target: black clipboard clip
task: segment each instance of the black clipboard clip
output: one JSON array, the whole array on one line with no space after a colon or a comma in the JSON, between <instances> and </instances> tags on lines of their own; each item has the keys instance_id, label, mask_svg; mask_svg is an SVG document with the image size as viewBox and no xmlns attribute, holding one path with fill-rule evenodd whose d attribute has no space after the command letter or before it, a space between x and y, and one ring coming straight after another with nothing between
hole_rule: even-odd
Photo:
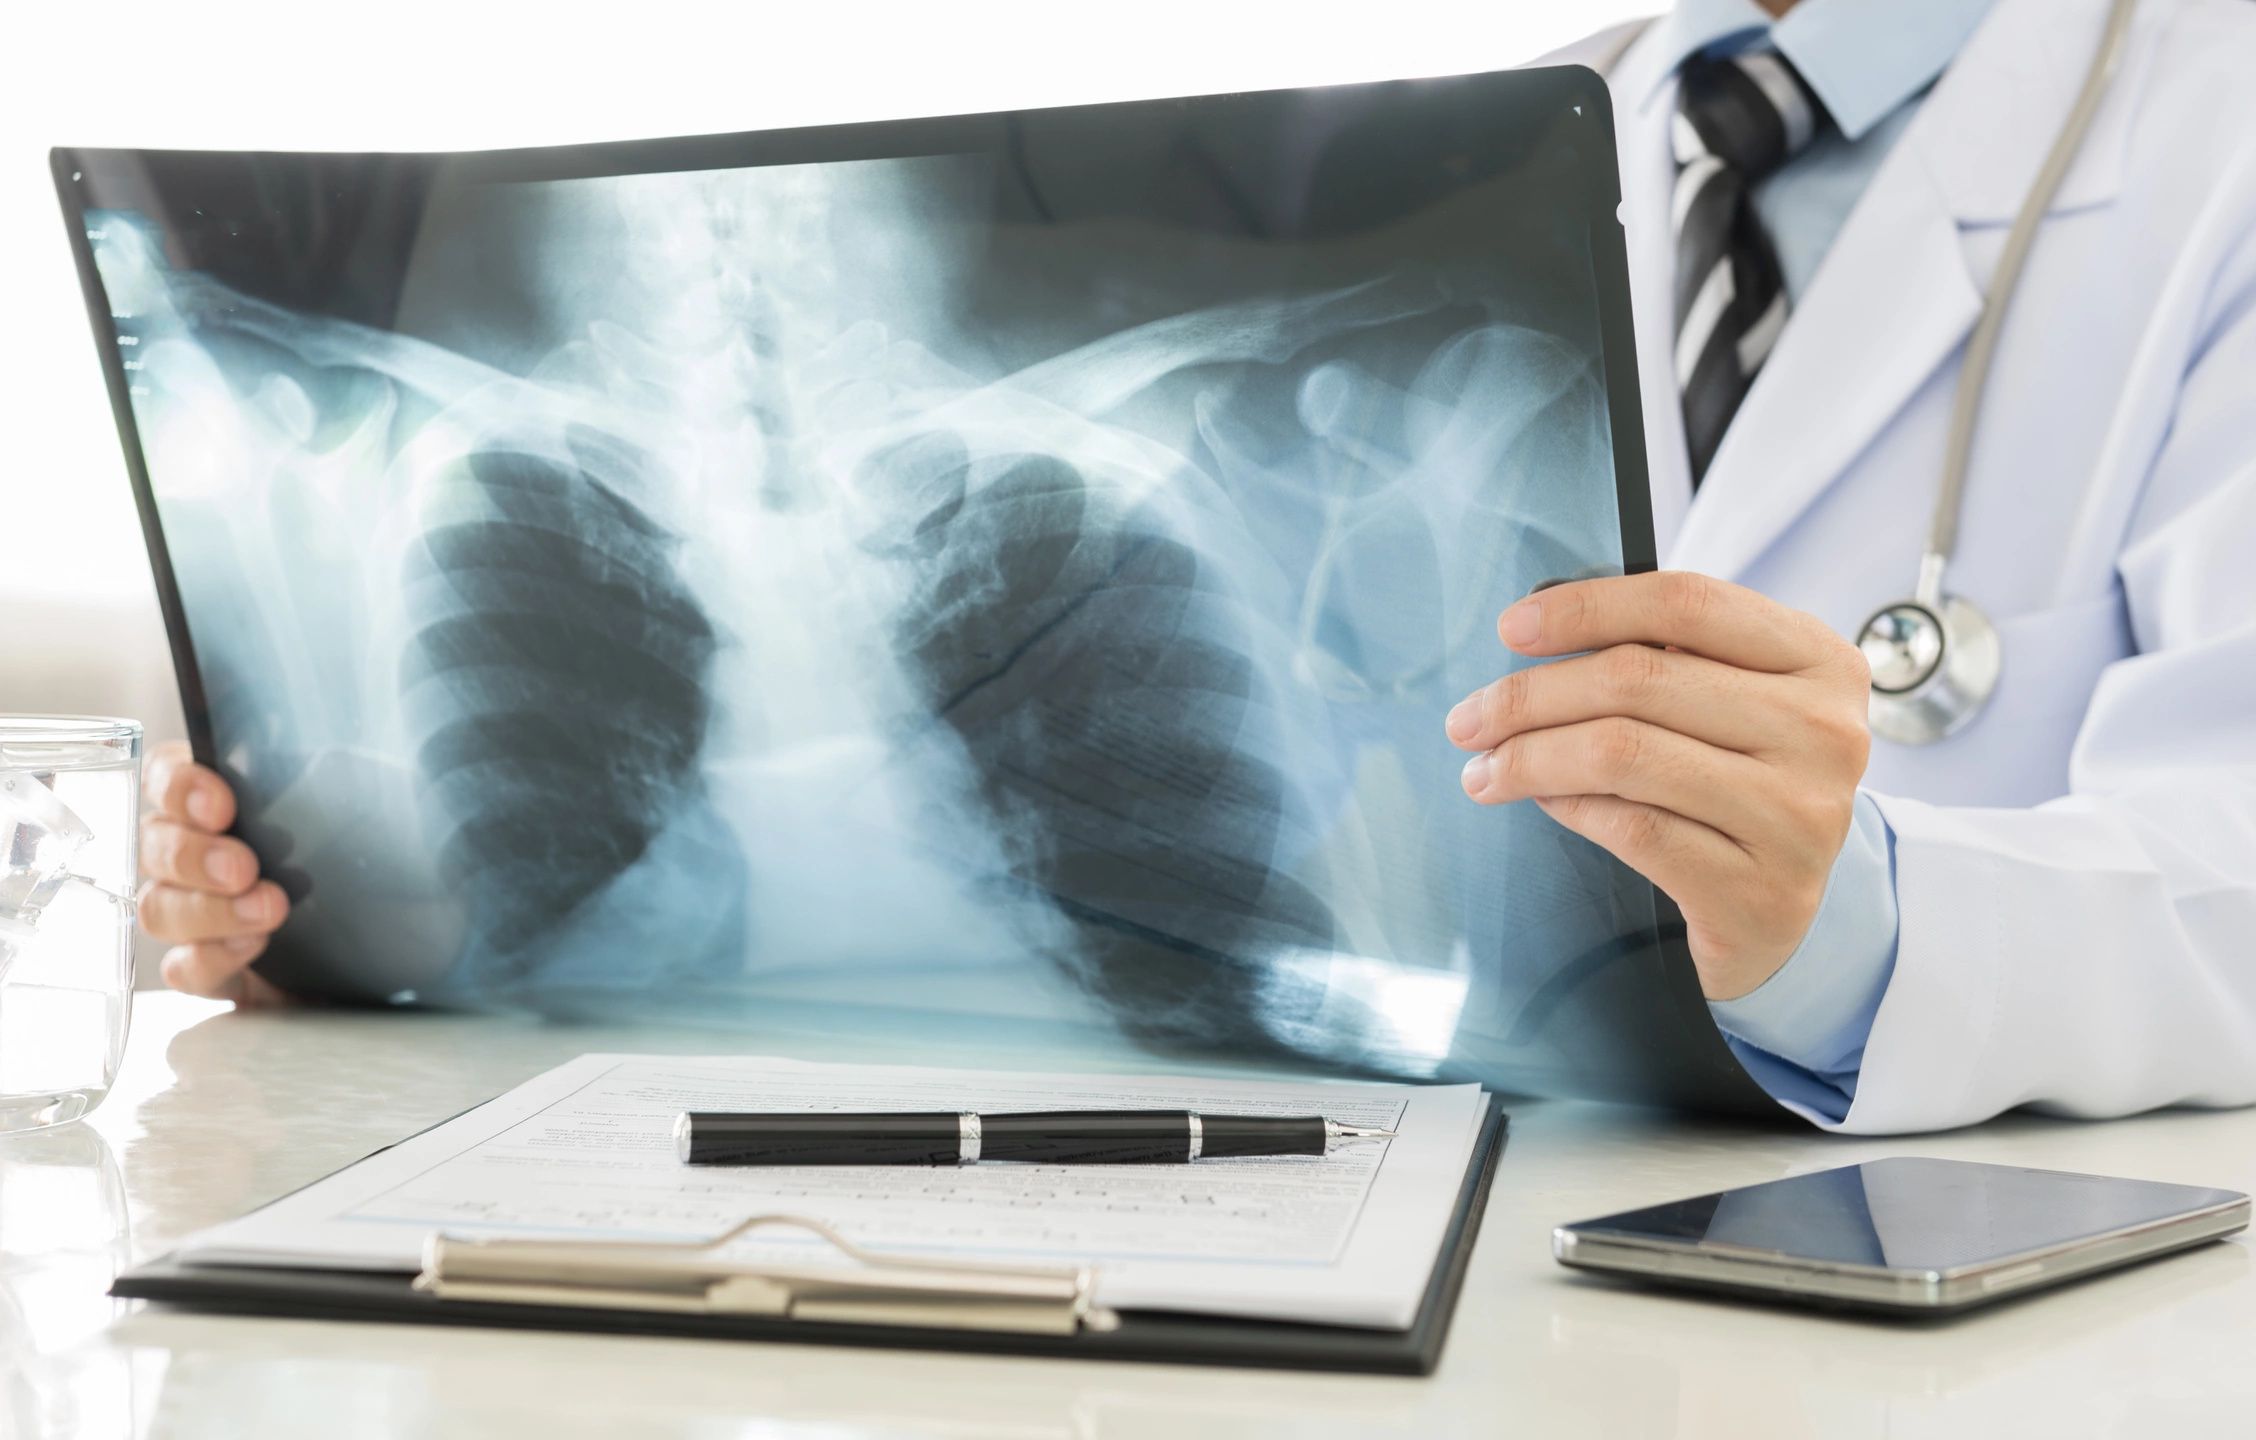
<instances>
[{"instance_id":1,"label":"black clipboard clip","mask_svg":"<svg viewBox=\"0 0 2256 1440\"><path fill-rule=\"evenodd\" d=\"M784 1214L756 1215L709 1241L690 1245L648 1242L469 1239L434 1233L427 1241L414 1289L445 1300L701 1314L752 1315L791 1320L1058 1335L1117 1329L1118 1314L1094 1303L1095 1271L1088 1267L1019 1267L882 1255L859 1248L820 1220ZM773 1265L732 1260L718 1252L747 1233L766 1227L792 1227L813 1233L855 1264Z\"/></svg>"}]
</instances>

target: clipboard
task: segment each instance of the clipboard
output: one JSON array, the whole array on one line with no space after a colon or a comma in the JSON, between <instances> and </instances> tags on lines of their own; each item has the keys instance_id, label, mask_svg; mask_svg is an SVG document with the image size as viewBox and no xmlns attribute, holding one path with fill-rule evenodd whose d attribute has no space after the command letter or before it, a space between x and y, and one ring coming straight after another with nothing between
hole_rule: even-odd
<instances>
[{"instance_id":1,"label":"clipboard","mask_svg":"<svg viewBox=\"0 0 2256 1440\"><path fill-rule=\"evenodd\" d=\"M207 1312L301 1319L417 1323L986 1353L1427 1376L1438 1365L1509 1125L1501 1097L1492 1094L1417 1314L1405 1330L1385 1330L1152 1311L1103 1311L1092 1304L1086 1271L904 1260L845 1247L867 1269L811 1272L730 1266L706 1253L738 1232L701 1246L432 1239L421 1274L185 1263L169 1255L119 1275L109 1294ZM760 1216L746 1223L806 1223L789 1217Z\"/></svg>"}]
</instances>

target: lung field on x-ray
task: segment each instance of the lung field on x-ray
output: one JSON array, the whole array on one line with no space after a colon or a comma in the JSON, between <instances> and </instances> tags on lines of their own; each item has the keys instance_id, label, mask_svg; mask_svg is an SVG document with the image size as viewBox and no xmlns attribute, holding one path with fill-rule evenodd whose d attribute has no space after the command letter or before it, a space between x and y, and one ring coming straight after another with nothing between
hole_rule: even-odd
<instances>
[{"instance_id":1,"label":"lung field on x-ray","mask_svg":"<svg viewBox=\"0 0 2256 1440\"><path fill-rule=\"evenodd\" d=\"M264 738L232 756L270 863L304 868L299 931L384 969L368 919L410 905L415 947L449 936L445 966L396 967L421 992L481 999L670 993L724 1008L781 996L1060 1018L1087 1002L1146 1038L1244 1046L1324 1022L1353 1040L1361 1000L1322 981L1341 957L1456 976L1460 1004L1477 956L1617 934L1614 899L1579 852L1522 824L1475 830L1437 716L1502 663L1488 625L1531 582L1617 562L1605 420L1584 313L1520 292L1475 247L1423 253L1418 231L1462 233L1464 217L1428 216L1296 252L1115 217L1008 226L985 159L940 158L467 187L434 196L391 323L380 329L259 301L167 266L133 217L114 216L98 253L112 291L139 297L144 386L135 400L200 652L215 675L214 732Z\"/></svg>"},{"instance_id":2,"label":"lung field on x-ray","mask_svg":"<svg viewBox=\"0 0 2256 1440\"><path fill-rule=\"evenodd\" d=\"M405 619L412 628L399 669L402 698L421 721L415 757L429 800L451 823L438 856L443 871L460 878L474 951L521 975L585 901L642 858L665 821L701 795L698 767L707 736L715 630L672 566L680 541L589 471L596 440L568 435L562 459L499 447L476 449L431 476L429 520L405 572Z\"/></svg>"},{"instance_id":3,"label":"lung field on x-ray","mask_svg":"<svg viewBox=\"0 0 2256 1440\"><path fill-rule=\"evenodd\" d=\"M896 629L933 712L958 734L980 798L1006 838L1007 881L1026 894L1049 899L1078 929L1073 955L1122 1016L1158 1035L1243 1028L1253 1020L1245 959L1284 948L1329 949L1332 923L1320 899L1274 864L1287 814L1282 732L1263 726L1264 697L1242 601L1207 577L1196 547L1151 509L1111 500L1066 458L1031 454L1014 460L975 494L949 503L920 529L919 581ZM967 461L953 454L940 463L960 473Z\"/></svg>"}]
</instances>

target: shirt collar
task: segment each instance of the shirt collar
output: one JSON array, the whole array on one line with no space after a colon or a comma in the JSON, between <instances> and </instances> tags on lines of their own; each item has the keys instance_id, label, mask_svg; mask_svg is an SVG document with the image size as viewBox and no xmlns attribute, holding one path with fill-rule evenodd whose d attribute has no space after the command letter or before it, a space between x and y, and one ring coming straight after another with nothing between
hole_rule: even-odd
<instances>
[{"instance_id":1,"label":"shirt collar","mask_svg":"<svg viewBox=\"0 0 2256 1440\"><path fill-rule=\"evenodd\" d=\"M1651 40L1659 63L1639 106L1648 105L1662 84L1690 56L1705 51L1730 52L1768 38L1795 67L1823 103L1844 136L1853 141L1935 79L1945 69L1988 10L1991 0L1803 0L1776 22L1755 0L1682 0L1658 22Z\"/></svg>"}]
</instances>

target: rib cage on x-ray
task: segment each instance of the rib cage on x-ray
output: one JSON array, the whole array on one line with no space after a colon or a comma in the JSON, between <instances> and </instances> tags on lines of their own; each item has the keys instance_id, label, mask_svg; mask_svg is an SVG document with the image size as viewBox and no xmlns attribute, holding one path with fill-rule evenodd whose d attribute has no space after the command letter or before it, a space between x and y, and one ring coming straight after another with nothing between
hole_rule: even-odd
<instances>
[{"instance_id":1,"label":"rib cage on x-ray","mask_svg":"<svg viewBox=\"0 0 2256 1440\"><path fill-rule=\"evenodd\" d=\"M569 1008L572 997L672 998L715 1018L787 999L1009 1013L1044 1023L1102 1018L1146 1039L1235 1049L1274 1044L1429 1072L1470 1034L1509 1033L1533 982L1506 973L1524 957L1584 954L1642 923L1597 853L1533 816L1496 817L1461 801L1439 714L1505 664L1492 617L1530 583L1617 564L1604 393L1590 346L1523 323L1474 270L1406 263L1233 299L1153 300L1096 334L981 322L958 255L941 205L970 162L946 159L605 178L468 195L474 237L524 207L518 291L481 293L477 252L434 257L391 332L295 313L168 267L134 216L103 216L102 275L140 327L140 422L176 546L220 532L240 565L181 569L221 735L268 734L232 754L268 863L322 873L294 925L342 946L405 913L401 949L447 957L396 984L429 995ZM258 588L342 596L335 627L293 635ZM263 669L323 677L327 704L260 693ZM1567 1035L1514 1051L1531 1074L1570 1061ZM371 832L316 838L321 814L343 809ZM307 530L330 562L318 575L290 568Z\"/></svg>"}]
</instances>

